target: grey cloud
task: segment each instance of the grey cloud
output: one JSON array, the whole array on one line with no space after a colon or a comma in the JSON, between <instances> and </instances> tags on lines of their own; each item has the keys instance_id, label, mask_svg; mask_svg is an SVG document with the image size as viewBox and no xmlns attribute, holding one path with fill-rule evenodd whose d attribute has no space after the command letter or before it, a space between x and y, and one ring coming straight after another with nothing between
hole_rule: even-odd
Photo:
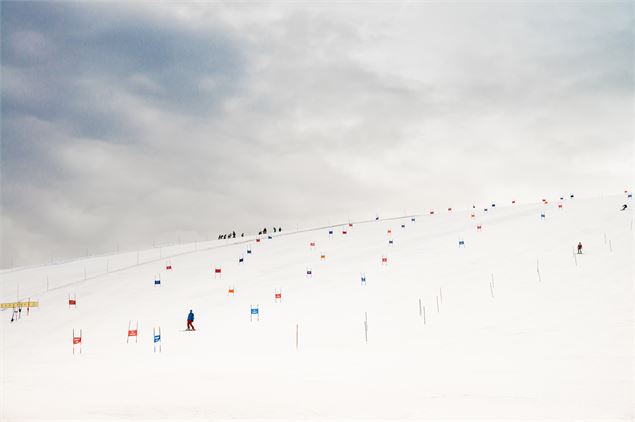
<instances>
[{"instance_id":1,"label":"grey cloud","mask_svg":"<svg viewBox=\"0 0 635 422\"><path fill-rule=\"evenodd\" d=\"M92 251L140 247L156 241L174 241L180 232L186 241L229 230L253 231L267 224L288 226L385 213L452 203L454 207L494 195L540 195L546 189L606 189L631 171L632 163L621 160L632 136L629 113L632 94L632 11L622 3L595 9L561 6L551 14L528 2L509 6L491 3L461 7L456 4L405 3L397 9L380 4L296 7L292 4L208 4L28 3L3 2L2 7L2 174L3 264L43 261L55 250L56 256L79 255L88 247ZM617 168L610 178L601 173L612 165Z\"/></svg>"}]
</instances>

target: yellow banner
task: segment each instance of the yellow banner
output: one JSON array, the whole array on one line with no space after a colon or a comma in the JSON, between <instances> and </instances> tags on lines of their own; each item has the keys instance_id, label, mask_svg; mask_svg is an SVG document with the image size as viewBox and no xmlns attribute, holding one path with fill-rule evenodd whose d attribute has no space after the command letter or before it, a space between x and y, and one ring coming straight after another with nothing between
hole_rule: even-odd
<instances>
[{"instance_id":1,"label":"yellow banner","mask_svg":"<svg viewBox=\"0 0 635 422\"><path fill-rule=\"evenodd\" d=\"M9 308L22 308L37 307L39 306L39 302L35 301L31 302L18 302L4 303L0 303L0 308L4 309Z\"/></svg>"}]
</instances>

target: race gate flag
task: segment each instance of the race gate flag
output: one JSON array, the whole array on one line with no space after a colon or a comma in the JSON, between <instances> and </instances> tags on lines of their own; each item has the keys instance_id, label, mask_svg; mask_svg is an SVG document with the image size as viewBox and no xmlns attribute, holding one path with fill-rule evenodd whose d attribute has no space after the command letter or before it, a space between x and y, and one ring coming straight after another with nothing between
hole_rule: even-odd
<instances>
[{"instance_id":1,"label":"race gate flag","mask_svg":"<svg viewBox=\"0 0 635 422\"><path fill-rule=\"evenodd\" d=\"M459 247L463 246L464 248L465 244L464 240L459 240L458 243Z\"/></svg>"},{"instance_id":2,"label":"race gate flag","mask_svg":"<svg viewBox=\"0 0 635 422\"><path fill-rule=\"evenodd\" d=\"M228 295L234 296L235 294L235 290L234 286L228 288Z\"/></svg>"},{"instance_id":3,"label":"race gate flag","mask_svg":"<svg viewBox=\"0 0 635 422\"><path fill-rule=\"evenodd\" d=\"M260 243L260 238L256 238L256 243Z\"/></svg>"},{"instance_id":4,"label":"race gate flag","mask_svg":"<svg viewBox=\"0 0 635 422\"><path fill-rule=\"evenodd\" d=\"M309 245L311 249L312 248L315 248L316 245L314 241L311 241Z\"/></svg>"},{"instance_id":5,"label":"race gate flag","mask_svg":"<svg viewBox=\"0 0 635 422\"><path fill-rule=\"evenodd\" d=\"M250 305L250 321L253 321L253 318L257 318L258 322L259 320L259 305L253 306L254 305Z\"/></svg>"},{"instance_id":6,"label":"race gate flag","mask_svg":"<svg viewBox=\"0 0 635 422\"><path fill-rule=\"evenodd\" d=\"M154 283L155 286L161 285L161 281L160 278L156 277L158 278L155 278Z\"/></svg>"},{"instance_id":7,"label":"race gate flag","mask_svg":"<svg viewBox=\"0 0 635 422\"><path fill-rule=\"evenodd\" d=\"M172 266L170 262L168 261L166 264L166 270L172 270Z\"/></svg>"},{"instance_id":8,"label":"race gate flag","mask_svg":"<svg viewBox=\"0 0 635 422\"><path fill-rule=\"evenodd\" d=\"M79 330L79 335L78 337L75 333L75 329L73 328L72 334L73 342L73 354L75 354L75 350L76 346L78 347L80 355L82 351L82 329Z\"/></svg>"},{"instance_id":9,"label":"race gate flag","mask_svg":"<svg viewBox=\"0 0 635 422\"><path fill-rule=\"evenodd\" d=\"M382 256L381 259L381 264L383 265L387 265L388 259L386 256Z\"/></svg>"},{"instance_id":10,"label":"race gate flag","mask_svg":"<svg viewBox=\"0 0 635 422\"><path fill-rule=\"evenodd\" d=\"M220 278L221 276L221 268L219 267L215 267L214 270L214 277L216 278Z\"/></svg>"},{"instance_id":11,"label":"race gate flag","mask_svg":"<svg viewBox=\"0 0 635 422\"><path fill-rule=\"evenodd\" d=\"M366 277L365 273L361 273L361 285L364 286L366 285Z\"/></svg>"},{"instance_id":12,"label":"race gate flag","mask_svg":"<svg viewBox=\"0 0 635 422\"><path fill-rule=\"evenodd\" d=\"M281 299L282 295L281 290L278 290L274 291L274 301L277 302L281 302Z\"/></svg>"},{"instance_id":13,"label":"race gate flag","mask_svg":"<svg viewBox=\"0 0 635 422\"><path fill-rule=\"evenodd\" d=\"M345 230L343 230L342 233L342 235L347 235L347 231Z\"/></svg>"},{"instance_id":14,"label":"race gate flag","mask_svg":"<svg viewBox=\"0 0 635 422\"><path fill-rule=\"evenodd\" d=\"M156 354L157 350L157 345L158 347L158 351L161 352L161 329L159 326L158 329L153 328L153 349Z\"/></svg>"},{"instance_id":15,"label":"race gate flag","mask_svg":"<svg viewBox=\"0 0 635 422\"><path fill-rule=\"evenodd\" d=\"M71 307L75 307L76 309L77 303L76 294L73 295L73 297L71 297L70 292L68 296L68 300L69 310Z\"/></svg>"},{"instance_id":16,"label":"race gate flag","mask_svg":"<svg viewBox=\"0 0 635 422\"><path fill-rule=\"evenodd\" d=\"M252 253L251 248L247 248L247 254L251 254Z\"/></svg>"},{"instance_id":17,"label":"race gate flag","mask_svg":"<svg viewBox=\"0 0 635 422\"><path fill-rule=\"evenodd\" d=\"M312 277L312 270L309 268L307 268L306 272L306 276L308 277Z\"/></svg>"},{"instance_id":18,"label":"race gate flag","mask_svg":"<svg viewBox=\"0 0 635 422\"><path fill-rule=\"evenodd\" d=\"M242 256L240 257L239 258L239 263L243 263L244 261L244 257Z\"/></svg>"},{"instance_id":19,"label":"race gate flag","mask_svg":"<svg viewBox=\"0 0 635 422\"><path fill-rule=\"evenodd\" d=\"M129 321L127 339L127 344L129 341L130 337L134 337L135 339L135 343L139 342L138 341L138 322L137 320L135 329L131 329L131 321Z\"/></svg>"},{"instance_id":20,"label":"race gate flag","mask_svg":"<svg viewBox=\"0 0 635 422\"><path fill-rule=\"evenodd\" d=\"M326 258L326 256L323 252L320 256L320 260L324 261Z\"/></svg>"},{"instance_id":21,"label":"race gate flag","mask_svg":"<svg viewBox=\"0 0 635 422\"><path fill-rule=\"evenodd\" d=\"M478 232L482 231L482 224L481 226L480 224L476 226L477 231L480 231Z\"/></svg>"}]
</instances>

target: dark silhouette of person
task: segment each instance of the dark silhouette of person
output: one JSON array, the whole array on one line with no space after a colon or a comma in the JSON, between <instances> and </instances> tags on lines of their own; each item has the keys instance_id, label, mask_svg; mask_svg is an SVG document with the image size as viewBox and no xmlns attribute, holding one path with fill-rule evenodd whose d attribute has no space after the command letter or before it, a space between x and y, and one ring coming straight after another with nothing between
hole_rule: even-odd
<instances>
[{"instance_id":1,"label":"dark silhouette of person","mask_svg":"<svg viewBox=\"0 0 635 422\"><path fill-rule=\"evenodd\" d=\"M577 246L577 252L578 254L582 254L582 249L583 247L581 242L579 242Z\"/></svg>"},{"instance_id":2,"label":"dark silhouette of person","mask_svg":"<svg viewBox=\"0 0 635 422\"><path fill-rule=\"evenodd\" d=\"M623 204L623 206L621 210L622 211L626 210L627 206L627 204Z\"/></svg>"}]
</instances>

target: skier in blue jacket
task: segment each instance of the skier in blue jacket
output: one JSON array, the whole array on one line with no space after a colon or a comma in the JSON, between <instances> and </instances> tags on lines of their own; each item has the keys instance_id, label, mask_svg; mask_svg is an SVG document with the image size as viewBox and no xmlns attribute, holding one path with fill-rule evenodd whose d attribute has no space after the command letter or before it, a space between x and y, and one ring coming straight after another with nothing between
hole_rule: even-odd
<instances>
[{"instance_id":1,"label":"skier in blue jacket","mask_svg":"<svg viewBox=\"0 0 635 422\"><path fill-rule=\"evenodd\" d=\"M194 325L193 327L194 315L192 310L190 310L190 311L187 318L187 329L188 331L193 330L195 330Z\"/></svg>"}]
</instances>

